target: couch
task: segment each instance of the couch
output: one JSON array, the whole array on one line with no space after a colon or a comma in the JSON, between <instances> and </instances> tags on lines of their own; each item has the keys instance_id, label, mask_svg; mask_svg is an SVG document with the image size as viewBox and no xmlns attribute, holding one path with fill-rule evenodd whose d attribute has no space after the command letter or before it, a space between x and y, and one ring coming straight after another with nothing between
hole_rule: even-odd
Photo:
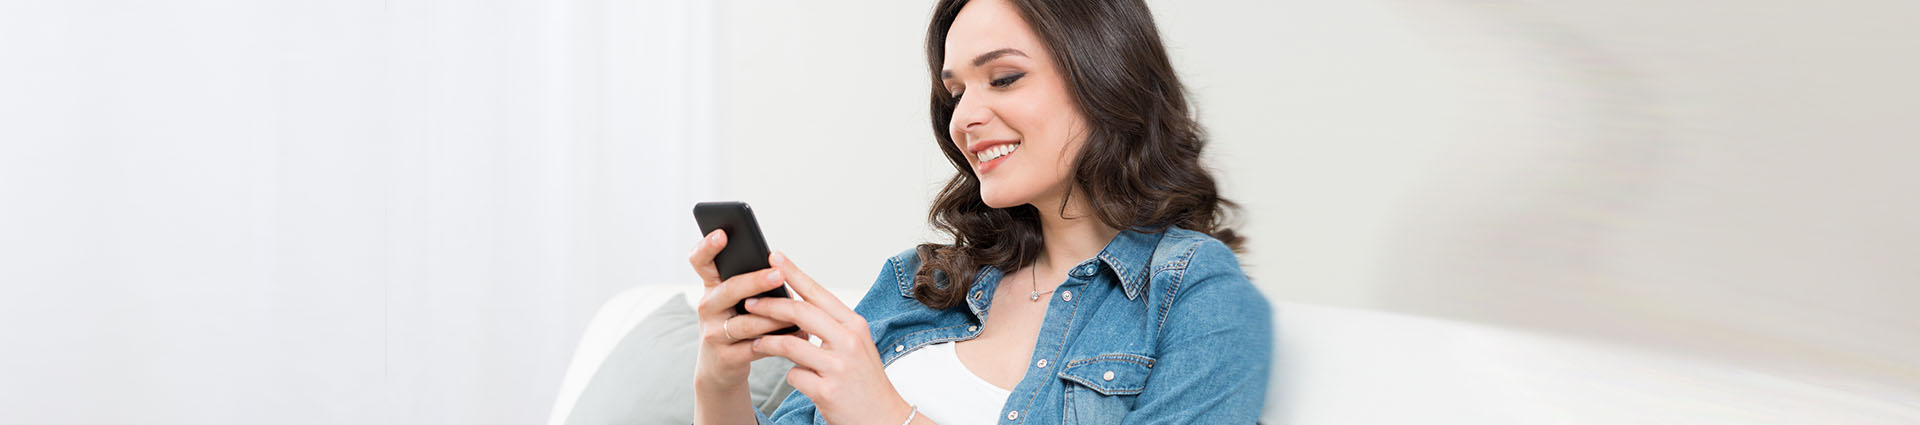
<instances>
[{"instance_id":1,"label":"couch","mask_svg":"<svg viewBox=\"0 0 1920 425\"><path fill-rule=\"evenodd\" d=\"M1276 348L1268 397L1260 422L1272 424L1867 424L1920 423L1920 402L1845 391L1831 386L1640 348L1452 321L1365 310L1277 302L1273 304ZM698 284L637 286L610 299L595 315L579 342L550 415L549 425L689 424L691 412L692 304L703 291ZM770 411L789 388L778 378L790 364L776 358L756 362L753 383L757 406ZM836 295L853 305L865 288L831 288ZM677 322L662 324L666 313L679 313Z\"/></svg>"}]
</instances>

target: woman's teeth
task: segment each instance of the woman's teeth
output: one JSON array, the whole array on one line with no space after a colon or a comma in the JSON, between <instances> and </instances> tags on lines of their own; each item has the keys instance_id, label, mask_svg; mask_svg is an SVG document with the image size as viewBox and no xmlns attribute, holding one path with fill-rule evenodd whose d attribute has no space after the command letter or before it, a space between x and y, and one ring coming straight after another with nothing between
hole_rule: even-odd
<instances>
[{"instance_id":1,"label":"woman's teeth","mask_svg":"<svg viewBox=\"0 0 1920 425\"><path fill-rule=\"evenodd\" d=\"M981 151L978 155L980 161L985 162L993 160L1011 153L1019 147L1020 143L1013 143L1000 145Z\"/></svg>"}]
</instances>

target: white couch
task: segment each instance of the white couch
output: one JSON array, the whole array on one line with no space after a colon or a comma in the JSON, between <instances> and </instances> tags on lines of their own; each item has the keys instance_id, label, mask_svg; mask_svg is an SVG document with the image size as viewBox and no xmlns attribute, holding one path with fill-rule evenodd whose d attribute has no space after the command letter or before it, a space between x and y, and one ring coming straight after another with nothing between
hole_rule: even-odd
<instances>
[{"instance_id":1,"label":"white couch","mask_svg":"<svg viewBox=\"0 0 1920 425\"><path fill-rule=\"evenodd\" d=\"M1278 424L1793 424L1847 425L1920 423L1920 400L1846 392L1832 387L1632 348L1414 316L1275 302L1276 355L1263 423ZM690 302L701 297L699 285L658 285L633 288L608 301L589 324L564 379L548 425L565 425L589 379L628 330L678 293ZM835 288L832 292L850 304L857 301L862 288Z\"/></svg>"}]
</instances>

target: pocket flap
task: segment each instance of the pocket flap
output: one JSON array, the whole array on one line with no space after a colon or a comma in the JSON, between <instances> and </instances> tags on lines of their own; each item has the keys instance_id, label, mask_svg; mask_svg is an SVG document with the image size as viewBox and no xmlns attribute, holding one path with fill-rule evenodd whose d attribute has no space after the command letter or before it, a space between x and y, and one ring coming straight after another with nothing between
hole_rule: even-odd
<instances>
[{"instance_id":1,"label":"pocket flap","mask_svg":"<svg viewBox=\"0 0 1920 425\"><path fill-rule=\"evenodd\" d=\"M1108 354L1068 362L1057 375L1062 379L1079 384L1106 396L1121 395L1138 395L1143 389L1155 360L1150 357L1131 354Z\"/></svg>"}]
</instances>

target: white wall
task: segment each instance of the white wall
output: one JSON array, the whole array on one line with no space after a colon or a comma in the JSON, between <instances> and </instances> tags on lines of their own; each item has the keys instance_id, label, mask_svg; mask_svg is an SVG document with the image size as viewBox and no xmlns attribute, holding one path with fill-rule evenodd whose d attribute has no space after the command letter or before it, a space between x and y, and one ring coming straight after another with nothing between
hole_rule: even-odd
<instances>
[{"instance_id":1,"label":"white wall","mask_svg":"<svg viewBox=\"0 0 1920 425\"><path fill-rule=\"evenodd\" d=\"M1920 176L1902 164L1916 158L1920 91L1920 57L1920 28L1902 22L1919 11L1911 2L1857 1L1816 8L1799 3L1712 2L1700 4L1537 1L1479 3L1286 1L1282 2L1153 2L1163 33L1212 137L1211 155L1228 196L1246 206L1250 251L1243 259L1259 286L1278 299L1425 314L1645 345L1853 390L1920 399L1920 318L1920 271L1910 259L1920 253ZM720 6L719 146L727 164L719 194L756 203L774 243L833 284L868 285L881 258L928 238L924 206L950 171L931 143L924 110L923 32L929 6L920 2L730 3Z\"/></svg>"},{"instance_id":2,"label":"white wall","mask_svg":"<svg viewBox=\"0 0 1920 425\"><path fill-rule=\"evenodd\" d=\"M710 186L710 122L707 9L703 2L472 2L391 0L310 2L194 1L0 2L0 329L0 424L372 424L529 424L545 420L575 341L596 307L614 293L684 266L695 230L685 208Z\"/></svg>"},{"instance_id":3,"label":"white wall","mask_svg":"<svg viewBox=\"0 0 1920 425\"><path fill-rule=\"evenodd\" d=\"M716 9L717 153L721 170L716 197L751 202L773 248L786 251L811 274L838 284L864 287L872 282L886 258L936 236L925 225L926 206L952 169L930 141L927 119L924 54L920 51L929 2L885 2L770 3L719 2Z\"/></svg>"}]
</instances>

